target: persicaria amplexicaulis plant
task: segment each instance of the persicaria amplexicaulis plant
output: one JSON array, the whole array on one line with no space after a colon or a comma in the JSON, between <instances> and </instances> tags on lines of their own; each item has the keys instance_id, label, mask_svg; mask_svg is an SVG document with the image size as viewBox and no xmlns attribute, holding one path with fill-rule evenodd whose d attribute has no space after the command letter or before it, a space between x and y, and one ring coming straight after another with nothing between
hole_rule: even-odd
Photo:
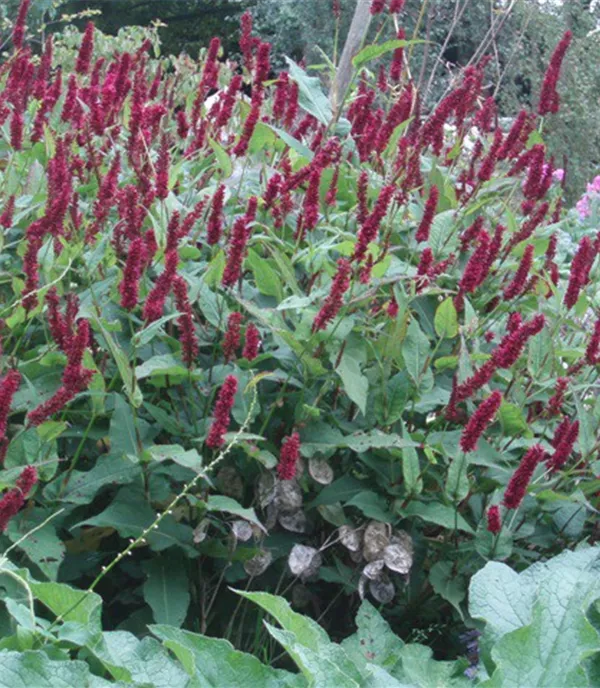
<instances>
[{"instance_id":1,"label":"persicaria amplexicaulis plant","mask_svg":"<svg viewBox=\"0 0 600 688\"><path fill-rule=\"evenodd\" d=\"M332 108L312 69L293 64L277 74L269 45L254 34L250 13L242 18L239 64L228 61L217 39L197 59L156 57L152 41L105 37L88 24L83 35L47 42L38 61L27 48L23 2L10 59L0 68L0 102L5 138L0 204L3 247L0 286L0 456L4 459L1 527L65 508L54 534L70 532L65 571L85 579L82 561L109 561L118 539L142 532L189 480L197 480L173 514L166 514L157 531L108 572L115 589L133 590L114 607L140 611L154 583L154 559L182 558L178 572L192 590L206 628L218 623L207 590L237 623L227 586L264 585L291 576L288 557L296 544L319 551L325 571L309 570L302 585L355 587L382 603L423 604L436 620L451 572L472 571L492 558L510 558L517 566L553 554L556 544L592 535L591 518L597 506L597 389L600 342L596 294L598 240L589 232L569 242L551 148L543 141L559 102L558 72L568 68L568 36L553 56L536 113L524 108L507 126L489 87L495 75L486 56L461 72L438 104L429 105L409 60L421 44L393 44L373 62L363 52L344 101ZM404 40L402 1L369 4L377 30ZM231 536L237 517L255 519L248 540ZM213 481L200 475L209 457L220 462ZM420 575L411 576L412 540L419 546ZM114 513L140 518L141 525L118 521Z\"/></svg>"}]
</instances>

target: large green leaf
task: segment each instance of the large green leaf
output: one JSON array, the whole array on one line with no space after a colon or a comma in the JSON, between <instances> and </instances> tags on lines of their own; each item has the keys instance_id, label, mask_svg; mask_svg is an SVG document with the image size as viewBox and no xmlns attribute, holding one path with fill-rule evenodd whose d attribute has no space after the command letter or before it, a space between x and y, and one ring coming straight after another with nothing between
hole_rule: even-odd
<instances>
[{"instance_id":1,"label":"large green leaf","mask_svg":"<svg viewBox=\"0 0 600 688\"><path fill-rule=\"evenodd\" d=\"M432 502L428 503L414 501L408 504L407 507L401 510L401 514L408 516L417 516L423 519L424 521L438 525L450 530L457 529L473 535L473 530L460 513L453 508L440 503L436 503Z\"/></svg>"},{"instance_id":2,"label":"large green leaf","mask_svg":"<svg viewBox=\"0 0 600 688\"><path fill-rule=\"evenodd\" d=\"M232 514L248 521L252 523L265 532L267 532L263 525L257 517L254 508L244 508L233 498L222 495L210 495L206 503L206 507L208 511L220 511Z\"/></svg>"},{"instance_id":3,"label":"large green leaf","mask_svg":"<svg viewBox=\"0 0 600 688\"><path fill-rule=\"evenodd\" d=\"M100 678L91 674L89 667L84 661L73 661L51 660L46 653L41 651L9 652L0 652L0 688L101 688L112 685Z\"/></svg>"},{"instance_id":4,"label":"large green leaf","mask_svg":"<svg viewBox=\"0 0 600 688\"><path fill-rule=\"evenodd\" d=\"M155 622L180 627L185 619L190 601L189 584L185 562L181 557L174 557L171 552L168 557L164 556L154 558L145 564L145 570L148 577L143 587L144 599L152 609Z\"/></svg>"},{"instance_id":5,"label":"large green leaf","mask_svg":"<svg viewBox=\"0 0 600 688\"><path fill-rule=\"evenodd\" d=\"M402 355L408 372L419 388L421 381L425 374L427 364L430 354L430 344L428 339L421 329L416 319L412 319L407 331L406 337L402 346Z\"/></svg>"},{"instance_id":6,"label":"large green leaf","mask_svg":"<svg viewBox=\"0 0 600 688\"><path fill-rule=\"evenodd\" d=\"M368 62L378 58L394 50L415 44L426 42L426 41L419 39L414 40L392 39L382 43L374 44L367 46L354 56L352 62L355 68L358 69Z\"/></svg>"},{"instance_id":7,"label":"large green leaf","mask_svg":"<svg viewBox=\"0 0 600 688\"><path fill-rule=\"evenodd\" d=\"M299 90L299 102L301 107L327 127L330 123L333 115L329 100L322 90L321 84L319 79L315 77L309 77L304 70L299 67L293 60L286 58L289 66L289 72L292 79L298 84Z\"/></svg>"},{"instance_id":8,"label":"large green leaf","mask_svg":"<svg viewBox=\"0 0 600 688\"><path fill-rule=\"evenodd\" d=\"M367 377L362 371L361 367L366 358L366 354L363 341L350 338L347 342L345 349L336 369L338 374L341 378L344 390L348 396L358 407L364 416L366 413L367 401L369 389L369 382ZM337 358L337 353L333 358Z\"/></svg>"},{"instance_id":9,"label":"large green leaf","mask_svg":"<svg viewBox=\"0 0 600 688\"><path fill-rule=\"evenodd\" d=\"M449 297L440 304L436 310L434 321L435 330L440 338L444 338L451 339L457 336L458 332L458 319L457 312L451 297Z\"/></svg>"},{"instance_id":10,"label":"large green leaf","mask_svg":"<svg viewBox=\"0 0 600 688\"><path fill-rule=\"evenodd\" d=\"M166 648L172 651L182 664L190 676L194 677L196 681L194 685L204 688L221 688L225 686L259 686L263 688L301 688L306 685L300 676L262 664L256 657L237 651L227 640L210 638L164 625L154 625L149 628L163 643Z\"/></svg>"},{"instance_id":11,"label":"large green leaf","mask_svg":"<svg viewBox=\"0 0 600 688\"><path fill-rule=\"evenodd\" d=\"M404 646L400 652L401 662L392 672L393 676L416 688L467 688L472 685L471 681L460 675L459 665L454 662L434 661L432 649L420 644L410 644Z\"/></svg>"}]
</instances>

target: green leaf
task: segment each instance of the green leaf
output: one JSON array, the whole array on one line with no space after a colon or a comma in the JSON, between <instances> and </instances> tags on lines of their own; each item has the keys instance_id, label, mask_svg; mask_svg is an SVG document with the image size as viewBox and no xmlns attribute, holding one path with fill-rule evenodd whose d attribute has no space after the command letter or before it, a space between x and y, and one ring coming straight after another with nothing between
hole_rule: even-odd
<instances>
[{"instance_id":1,"label":"green leaf","mask_svg":"<svg viewBox=\"0 0 600 688\"><path fill-rule=\"evenodd\" d=\"M392 425L397 422L401 418L412 389L412 384L406 371L401 371L395 375L388 381L386 389L382 390L381 394L377 396L375 403L375 411L379 422L383 425Z\"/></svg>"},{"instance_id":2,"label":"green leaf","mask_svg":"<svg viewBox=\"0 0 600 688\"><path fill-rule=\"evenodd\" d=\"M388 511L388 506L385 499L380 495L372 491L361 491L352 497L344 506L353 506L359 509L367 518L374 519L381 522L390 522L396 517Z\"/></svg>"},{"instance_id":3,"label":"green leaf","mask_svg":"<svg viewBox=\"0 0 600 688\"><path fill-rule=\"evenodd\" d=\"M307 505L306 509L311 509L321 505L329 505L338 502L344 502L351 499L365 489L365 483L359 481L355 478L349 475L345 475L325 487L314 500Z\"/></svg>"},{"instance_id":4,"label":"green leaf","mask_svg":"<svg viewBox=\"0 0 600 688\"><path fill-rule=\"evenodd\" d=\"M161 462L167 460L171 460L184 467L192 470L198 474L202 466L202 458L196 449L186 450L179 445L157 445L151 447L147 450L154 461Z\"/></svg>"},{"instance_id":5,"label":"green leaf","mask_svg":"<svg viewBox=\"0 0 600 688\"><path fill-rule=\"evenodd\" d=\"M492 650L492 657L496 665L492 678L484 685L498 688L511 685L542 686L579 686L588 685L582 663L589 656L600 651L600 635L585 616L585 612L592 602L600 596L600 581L597 561L594 566L584 569L563 567L558 575L546 576L539 585L533 606L532 623L502 636Z\"/></svg>"},{"instance_id":6,"label":"green leaf","mask_svg":"<svg viewBox=\"0 0 600 688\"><path fill-rule=\"evenodd\" d=\"M254 250L249 250L248 253L247 263L252 271L255 279L258 290L265 295L275 297L279 303L283 298L283 290L280 278L275 270L273 269L268 261L262 258Z\"/></svg>"},{"instance_id":7,"label":"green leaf","mask_svg":"<svg viewBox=\"0 0 600 688\"><path fill-rule=\"evenodd\" d=\"M310 149L297 139L292 136L287 132L281 129L269 125L272 130L281 138L283 142L293 150L297 152L300 156L312 161L314 154Z\"/></svg>"},{"instance_id":8,"label":"green leaf","mask_svg":"<svg viewBox=\"0 0 600 688\"><path fill-rule=\"evenodd\" d=\"M365 362L366 354L363 341L350 338L347 342L344 352L336 370L341 379L345 391L348 396L358 407L364 416L366 411L369 388L369 382L367 377L362 373L361 366ZM332 356L334 360L338 356Z\"/></svg>"},{"instance_id":9,"label":"green leaf","mask_svg":"<svg viewBox=\"0 0 600 688\"><path fill-rule=\"evenodd\" d=\"M135 368L135 377L139 380L156 375L167 376L188 376L188 369L184 366L182 362L170 354L159 355L154 356Z\"/></svg>"},{"instance_id":10,"label":"green leaf","mask_svg":"<svg viewBox=\"0 0 600 688\"><path fill-rule=\"evenodd\" d=\"M175 557L170 553L168 557L156 557L145 564L144 568L148 577L143 586L144 598L151 608L155 622L180 627L185 619L190 602L189 584L185 560L181 557Z\"/></svg>"},{"instance_id":11,"label":"green leaf","mask_svg":"<svg viewBox=\"0 0 600 688\"><path fill-rule=\"evenodd\" d=\"M414 687L423 688L468 688L473 685L471 681L463 676L457 675L457 668L461 666L454 662L443 662L434 660L432 650L428 647L416 643L405 645L401 651L401 669L397 669L392 672L394 676Z\"/></svg>"},{"instance_id":12,"label":"green leaf","mask_svg":"<svg viewBox=\"0 0 600 688\"><path fill-rule=\"evenodd\" d=\"M442 302L437 308L434 319L434 324L435 330L440 338L452 339L458 335L458 318L455 306L454 307L453 299L449 297Z\"/></svg>"},{"instance_id":13,"label":"green leaf","mask_svg":"<svg viewBox=\"0 0 600 688\"><path fill-rule=\"evenodd\" d=\"M532 437L533 434L523 415L521 408L519 406L503 401L499 410L498 415L504 434L511 436L518 436L522 435L526 437Z\"/></svg>"},{"instance_id":14,"label":"green leaf","mask_svg":"<svg viewBox=\"0 0 600 688\"><path fill-rule=\"evenodd\" d=\"M438 594L446 600L458 611L459 615L463 618L463 613L460 604L465 598L467 593L467 586L465 578L454 571L452 563L447 561L439 561L430 569L429 579L434 590Z\"/></svg>"},{"instance_id":15,"label":"green leaf","mask_svg":"<svg viewBox=\"0 0 600 688\"><path fill-rule=\"evenodd\" d=\"M403 643L401 639L394 634L387 622L370 602L363 600L356 617L357 632L342 642L342 646L348 654L356 662L357 658L366 664L371 663L390 670L398 663Z\"/></svg>"},{"instance_id":16,"label":"green leaf","mask_svg":"<svg viewBox=\"0 0 600 688\"><path fill-rule=\"evenodd\" d=\"M112 337L110 333L107 331L98 317L92 314L92 319L96 326L101 332L104 339L116 363L123 382L125 391L131 403L135 408L139 408L143 402L143 395L137 383L136 377L127 357L125 353Z\"/></svg>"},{"instance_id":17,"label":"green leaf","mask_svg":"<svg viewBox=\"0 0 600 688\"><path fill-rule=\"evenodd\" d=\"M469 534L473 534L473 529L460 514L454 508L438 503L411 502L405 508L401 510L401 515L413 516L417 516L428 522L441 526L449 530L455 530L455 524L457 529Z\"/></svg>"},{"instance_id":18,"label":"green leaf","mask_svg":"<svg viewBox=\"0 0 600 688\"><path fill-rule=\"evenodd\" d=\"M63 561L65 554L65 545L57 533L55 525L51 522L31 534L30 531L39 526L53 514L50 510L38 508L22 510L18 516L10 521L6 532L13 543L21 540L19 547L40 569L49 580L56 580L59 568ZM22 539L25 533L29 533L28 537Z\"/></svg>"},{"instance_id":19,"label":"green leaf","mask_svg":"<svg viewBox=\"0 0 600 688\"><path fill-rule=\"evenodd\" d=\"M421 472L419 459L417 451L414 447L407 447L402 449L402 470L405 487L408 494L413 494L417 495L421 493L423 488L423 481L420 477ZM403 422L402 427L404 438L410 441L410 436Z\"/></svg>"},{"instance_id":20,"label":"green leaf","mask_svg":"<svg viewBox=\"0 0 600 688\"><path fill-rule=\"evenodd\" d=\"M446 493L451 501L459 503L465 499L469 493L470 488L468 476L469 460L468 455L459 450L457 454L451 461L448 470L445 488Z\"/></svg>"},{"instance_id":21,"label":"green leaf","mask_svg":"<svg viewBox=\"0 0 600 688\"><path fill-rule=\"evenodd\" d=\"M215 157L221 170L224 179L231 177L233 170L233 166L230 157L223 147L213 139L209 137L209 144L215 153Z\"/></svg>"},{"instance_id":22,"label":"green leaf","mask_svg":"<svg viewBox=\"0 0 600 688\"><path fill-rule=\"evenodd\" d=\"M85 662L76 660L63 661L50 659L44 651L10 652L5 651L0 653L0 687L5 688L70 688L79 687L99 688L112 685L92 675L88 666Z\"/></svg>"},{"instance_id":23,"label":"green leaf","mask_svg":"<svg viewBox=\"0 0 600 688\"><path fill-rule=\"evenodd\" d=\"M268 624L265 624L273 637L280 642L294 660L309 681L316 685L328 685L322 681L329 681L329 685L343 686L350 688L358 688L362 682L361 674L341 646L331 642L325 631L313 619L294 612L285 598L266 593L236 592L257 604L274 617L284 630L279 630Z\"/></svg>"},{"instance_id":24,"label":"green leaf","mask_svg":"<svg viewBox=\"0 0 600 688\"><path fill-rule=\"evenodd\" d=\"M259 686L263 688L301 688L307 685L300 676L262 664L257 658L252 655L237 651L229 642L223 639L210 638L164 625L154 625L149 627L151 632L161 640L166 648L172 651L187 671L196 681L194 685L204 688L220 688L224 686Z\"/></svg>"},{"instance_id":25,"label":"green leaf","mask_svg":"<svg viewBox=\"0 0 600 688\"><path fill-rule=\"evenodd\" d=\"M406 369L418 388L425 373L425 370L431 353L429 340L422 331L416 319L412 319L408 327L406 337L402 346L402 355L405 363Z\"/></svg>"},{"instance_id":26,"label":"green leaf","mask_svg":"<svg viewBox=\"0 0 600 688\"><path fill-rule=\"evenodd\" d=\"M329 100L322 90L320 80L315 77L309 77L304 70L299 67L294 61L286 57L289 68L290 77L298 84L299 90L299 104L305 110L327 127L330 123L333 115Z\"/></svg>"},{"instance_id":27,"label":"green leaf","mask_svg":"<svg viewBox=\"0 0 600 688\"><path fill-rule=\"evenodd\" d=\"M243 508L235 499L222 495L210 495L206 503L206 507L208 511L220 511L229 513L244 519L253 524L265 532L266 530L262 523L258 519L253 508Z\"/></svg>"},{"instance_id":28,"label":"green leaf","mask_svg":"<svg viewBox=\"0 0 600 688\"><path fill-rule=\"evenodd\" d=\"M30 586L36 599L49 609L56 617L61 616L64 621L81 623L88 626L94 631L100 631L102 599L95 593L89 593L73 588L66 584L53 582L42 583L30 581Z\"/></svg>"},{"instance_id":29,"label":"green leaf","mask_svg":"<svg viewBox=\"0 0 600 688\"><path fill-rule=\"evenodd\" d=\"M162 333L162 326L180 315L179 311L164 316L135 333L132 338L132 343L139 348L148 344L157 336Z\"/></svg>"},{"instance_id":30,"label":"green leaf","mask_svg":"<svg viewBox=\"0 0 600 688\"><path fill-rule=\"evenodd\" d=\"M428 42L420 39L413 40L393 39L382 43L370 45L362 49L352 60L353 66L358 70L366 63L378 58L391 51L411 45Z\"/></svg>"}]
</instances>

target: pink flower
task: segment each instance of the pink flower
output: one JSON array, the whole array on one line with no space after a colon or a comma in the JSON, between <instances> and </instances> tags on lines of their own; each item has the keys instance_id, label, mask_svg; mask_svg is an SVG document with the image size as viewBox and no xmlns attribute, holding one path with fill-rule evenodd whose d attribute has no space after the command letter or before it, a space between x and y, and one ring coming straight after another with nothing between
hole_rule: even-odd
<instances>
[{"instance_id":1,"label":"pink flower","mask_svg":"<svg viewBox=\"0 0 600 688\"><path fill-rule=\"evenodd\" d=\"M502 524L499 506L495 505L488 508L487 515L487 530L495 535L499 533L502 528Z\"/></svg>"},{"instance_id":2,"label":"pink flower","mask_svg":"<svg viewBox=\"0 0 600 688\"><path fill-rule=\"evenodd\" d=\"M538 464L544 460L545 453L541 445L534 445L523 457L517 469L511 478L505 491L503 503L509 509L517 509L520 505L526 493L529 483Z\"/></svg>"},{"instance_id":3,"label":"pink flower","mask_svg":"<svg viewBox=\"0 0 600 688\"><path fill-rule=\"evenodd\" d=\"M298 433L294 432L288 437L284 438L280 452L280 459L277 467L277 471L281 480L291 480L296 476L297 464L300 457L300 438Z\"/></svg>"},{"instance_id":4,"label":"pink flower","mask_svg":"<svg viewBox=\"0 0 600 688\"><path fill-rule=\"evenodd\" d=\"M487 427L493 420L502 402L502 394L496 389L486 400L482 402L470 419L463 431L460 440L460 446L463 452L467 453L476 449L478 441L481 436Z\"/></svg>"},{"instance_id":5,"label":"pink flower","mask_svg":"<svg viewBox=\"0 0 600 688\"><path fill-rule=\"evenodd\" d=\"M242 355L246 360L251 361L257 357L260 349L261 343L260 335L259 331L254 324L250 323L246 330L245 343Z\"/></svg>"},{"instance_id":6,"label":"pink flower","mask_svg":"<svg viewBox=\"0 0 600 688\"><path fill-rule=\"evenodd\" d=\"M208 434L206 441L207 446L213 448L220 448L225 442L225 435L229 427L230 421L230 417L238 387L238 381L234 376L230 375L225 378L224 383L219 392L215 406L214 413L214 419Z\"/></svg>"},{"instance_id":7,"label":"pink flower","mask_svg":"<svg viewBox=\"0 0 600 688\"><path fill-rule=\"evenodd\" d=\"M340 258L337 263L338 269L332 283L329 295L327 297L323 306L315 318L312 328L313 332L326 329L327 325L336 317L343 304L343 296L350 286L352 270L350 262L346 259Z\"/></svg>"}]
</instances>

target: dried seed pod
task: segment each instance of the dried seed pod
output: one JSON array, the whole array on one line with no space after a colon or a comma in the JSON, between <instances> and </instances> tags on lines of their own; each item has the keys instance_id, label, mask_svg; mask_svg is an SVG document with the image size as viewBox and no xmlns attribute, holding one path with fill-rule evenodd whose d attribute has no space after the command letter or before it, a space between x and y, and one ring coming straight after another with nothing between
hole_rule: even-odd
<instances>
[{"instance_id":1,"label":"dried seed pod","mask_svg":"<svg viewBox=\"0 0 600 688\"><path fill-rule=\"evenodd\" d=\"M364 534L363 555L368 562L382 558L382 552L389 543L388 530L388 526L384 523L375 521L371 521L367 527Z\"/></svg>"},{"instance_id":2,"label":"dried seed pod","mask_svg":"<svg viewBox=\"0 0 600 688\"><path fill-rule=\"evenodd\" d=\"M388 604L394 599L395 593L395 588L392 582L381 578L380 580L374 580L369 582L369 590L372 596L381 604Z\"/></svg>"},{"instance_id":3,"label":"dried seed pod","mask_svg":"<svg viewBox=\"0 0 600 688\"><path fill-rule=\"evenodd\" d=\"M303 533L307 531L307 519L305 513L299 509L297 510L282 510L278 516L278 520L281 526L287 530L294 532Z\"/></svg>"},{"instance_id":4,"label":"dried seed pod","mask_svg":"<svg viewBox=\"0 0 600 688\"><path fill-rule=\"evenodd\" d=\"M361 531L354 529L346 525L342 525L339 529L340 542L348 549L352 552L356 552L360 550L362 542L362 535Z\"/></svg>"},{"instance_id":5,"label":"dried seed pod","mask_svg":"<svg viewBox=\"0 0 600 688\"><path fill-rule=\"evenodd\" d=\"M315 548L299 544L295 544L291 551L288 560L288 565L293 575L300 576L307 578L311 575L317 573L322 561L322 557L319 551Z\"/></svg>"},{"instance_id":6,"label":"dried seed pod","mask_svg":"<svg viewBox=\"0 0 600 688\"><path fill-rule=\"evenodd\" d=\"M350 551L350 557L353 562L358 564L362 562L363 560L363 555L361 550L359 550L355 552Z\"/></svg>"},{"instance_id":7,"label":"dried seed pod","mask_svg":"<svg viewBox=\"0 0 600 688\"><path fill-rule=\"evenodd\" d=\"M302 505L302 492L300 487L295 480L287 480L283 481L279 481L276 490L276 502L281 509L290 509L288 510L299 509Z\"/></svg>"},{"instance_id":8,"label":"dried seed pod","mask_svg":"<svg viewBox=\"0 0 600 688\"><path fill-rule=\"evenodd\" d=\"M257 485L256 491L260 506L264 508L274 500L276 496L276 481L274 475L271 473L263 473L260 478Z\"/></svg>"},{"instance_id":9,"label":"dried seed pod","mask_svg":"<svg viewBox=\"0 0 600 688\"><path fill-rule=\"evenodd\" d=\"M244 492L244 488L242 479L238 472L231 466L224 466L218 473L216 477L217 483L222 494L233 498L239 500L243 497Z\"/></svg>"},{"instance_id":10,"label":"dried seed pod","mask_svg":"<svg viewBox=\"0 0 600 688\"><path fill-rule=\"evenodd\" d=\"M385 564L383 559L372 561L372 562L366 565L363 571L363 575L367 577L370 580L376 580L380 578L384 568Z\"/></svg>"},{"instance_id":11,"label":"dried seed pod","mask_svg":"<svg viewBox=\"0 0 600 688\"><path fill-rule=\"evenodd\" d=\"M193 532L193 540L195 544L200 544L205 540L210 523L209 519L202 519L196 527Z\"/></svg>"},{"instance_id":12,"label":"dried seed pod","mask_svg":"<svg viewBox=\"0 0 600 688\"><path fill-rule=\"evenodd\" d=\"M410 552L402 546L398 544L393 544L385 547L383 554L383 558L385 565L391 570L404 575L408 574L411 568L413 560L412 552Z\"/></svg>"},{"instance_id":13,"label":"dried seed pod","mask_svg":"<svg viewBox=\"0 0 600 688\"><path fill-rule=\"evenodd\" d=\"M332 468L326 461L310 457L308 465L310 475L318 484L326 485L330 484L334 478L334 473Z\"/></svg>"},{"instance_id":14,"label":"dried seed pod","mask_svg":"<svg viewBox=\"0 0 600 688\"><path fill-rule=\"evenodd\" d=\"M251 539L253 535L253 530L251 524L244 520L240 520L233 521L232 527L232 531L236 539L239 541L245 542Z\"/></svg>"},{"instance_id":15,"label":"dried seed pod","mask_svg":"<svg viewBox=\"0 0 600 688\"><path fill-rule=\"evenodd\" d=\"M272 561L272 555L270 551L266 550L261 550L252 558L244 562L244 568L246 572L253 577L258 576L265 572L271 563Z\"/></svg>"}]
</instances>

